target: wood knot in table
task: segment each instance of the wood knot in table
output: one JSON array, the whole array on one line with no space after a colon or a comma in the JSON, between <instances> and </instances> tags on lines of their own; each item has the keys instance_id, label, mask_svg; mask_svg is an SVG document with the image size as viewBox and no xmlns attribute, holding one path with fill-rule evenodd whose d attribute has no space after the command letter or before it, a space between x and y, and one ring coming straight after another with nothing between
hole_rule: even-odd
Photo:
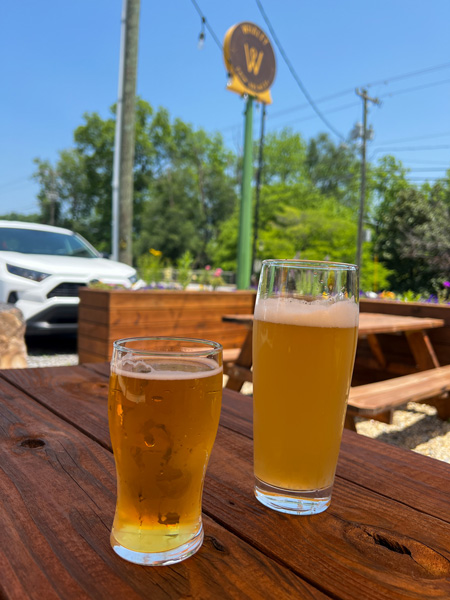
<instances>
[{"instance_id":1,"label":"wood knot in table","mask_svg":"<svg viewBox=\"0 0 450 600\"><path fill-rule=\"evenodd\" d=\"M421 542L393 531L352 523L345 526L345 537L358 551L370 560L372 558L380 564L384 563L386 567L393 569L398 573L424 579L438 579L448 577L450 573L450 561L437 551Z\"/></svg>"},{"instance_id":2,"label":"wood knot in table","mask_svg":"<svg viewBox=\"0 0 450 600\"><path fill-rule=\"evenodd\" d=\"M45 446L45 441L41 439L35 438L29 438L31 439L26 439L21 441L19 445L22 447L29 448L40 448Z\"/></svg>"},{"instance_id":3,"label":"wood knot in table","mask_svg":"<svg viewBox=\"0 0 450 600\"><path fill-rule=\"evenodd\" d=\"M215 537L211 535L206 535L204 539L205 543L211 546L216 550L222 553L228 554L228 551L226 547Z\"/></svg>"}]
</instances>

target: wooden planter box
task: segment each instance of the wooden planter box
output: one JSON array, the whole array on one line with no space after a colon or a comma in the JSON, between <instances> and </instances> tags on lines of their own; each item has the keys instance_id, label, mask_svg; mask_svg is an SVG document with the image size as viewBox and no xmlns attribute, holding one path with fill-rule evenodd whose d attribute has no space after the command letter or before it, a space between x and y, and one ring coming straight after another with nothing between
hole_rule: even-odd
<instances>
[{"instance_id":1,"label":"wooden planter box","mask_svg":"<svg viewBox=\"0 0 450 600\"><path fill-rule=\"evenodd\" d=\"M246 334L246 326L222 322L222 315L227 314L253 314L256 293L252 291L219 292L205 291L144 290L140 291L81 289L79 291L80 299L78 325L78 351L80 363L108 361L111 357L113 340L129 337L150 336L173 336L203 338L218 341L225 348L237 348L241 346Z\"/></svg>"},{"instance_id":2,"label":"wooden planter box","mask_svg":"<svg viewBox=\"0 0 450 600\"><path fill-rule=\"evenodd\" d=\"M427 332L441 366L450 364L450 305L410 302L403 302L374 299L360 299L360 312L367 312L419 317L429 317L445 320L445 326L441 328L427 330ZM390 378L394 375L382 370L368 367L373 360L372 354L366 340L360 338L358 342L353 385L357 385ZM413 372L416 366L404 335L397 335L378 335L377 337L388 363L400 363Z\"/></svg>"}]
</instances>

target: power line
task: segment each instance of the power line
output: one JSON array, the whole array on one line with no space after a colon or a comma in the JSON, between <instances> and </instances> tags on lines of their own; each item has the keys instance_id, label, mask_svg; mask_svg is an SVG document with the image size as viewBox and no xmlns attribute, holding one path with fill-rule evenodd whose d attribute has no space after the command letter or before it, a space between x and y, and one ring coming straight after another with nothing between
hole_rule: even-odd
<instances>
[{"instance_id":1,"label":"power line","mask_svg":"<svg viewBox=\"0 0 450 600\"><path fill-rule=\"evenodd\" d=\"M373 153L378 152L386 149L390 151L390 152L395 151L407 151L428 150L449 149L450 145L438 145L436 146L424 146L408 147L392 148L388 146L384 146L373 149Z\"/></svg>"},{"instance_id":2,"label":"power line","mask_svg":"<svg viewBox=\"0 0 450 600\"><path fill-rule=\"evenodd\" d=\"M412 137L400 139L383 141L378 143L384 144L401 143L410 141L414 141L424 139L430 139L440 137L445 137L450 136L450 132L443 132L445 133L433 134L429 134L421 136Z\"/></svg>"},{"instance_id":3,"label":"power line","mask_svg":"<svg viewBox=\"0 0 450 600\"><path fill-rule=\"evenodd\" d=\"M382 95L379 97L393 96L439 85L450 83L450 79L443 80L410 88L406 88ZM272 119L285 114L310 107L310 104L307 103L290 108L270 114L268 118ZM327 110L326 114L339 111L359 105L358 101ZM445 137L446 135L450 135L450 132L447 133L437 134L426 136L420 136L415 138L411 138L403 140L397 140L395 143L403 141L412 141L416 139L425 139L435 137ZM344 95L344 91L321 98L315 102L317 103L322 102ZM306 121L316 117L314 116L315 115L289 121L289 123L294 123ZM221 131L225 131L233 129L238 126L237 124L223 127Z\"/></svg>"},{"instance_id":4,"label":"power line","mask_svg":"<svg viewBox=\"0 0 450 600\"><path fill-rule=\"evenodd\" d=\"M437 183L435 182L441 178L434 179L433 181L430 181L430 178L418 177L409 177L407 176L408 181L412 181L425 183L432 182Z\"/></svg>"},{"instance_id":5,"label":"power line","mask_svg":"<svg viewBox=\"0 0 450 600\"><path fill-rule=\"evenodd\" d=\"M0 189L4 189L4 188L12 186L16 186L17 184L24 183L24 182L31 183L30 178L31 177L22 177L11 181L0 184Z\"/></svg>"},{"instance_id":6,"label":"power line","mask_svg":"<svg viewBox=\"0 0 450 600\"><path fill-rule=\"evenodd\" d=\"M196 1L197 0L191 0L191 2L200 16L202 20L202 22L206 27L210 33L219 49L222 53L223 49L222 44L207 20L205 15L204 15Z\"/></svg>"},{"instance_id":7,"label":"power line","mask_svg":"<svg viewBox=\"0 0 450 600\"><path fill-rule=\"evenodd\" d=\"M380 80L368 84L364 87L369 87L382 84L386 84L393 81L404 79L425 73L450 67L450 62L449 62L427 68L422 69L392 77L388 79Z\"/></svg>"},{"instance_id":8,"label":"power line","mask_svg":"<svg viewBox=\"0 0 450 600\"><path fill-rule=\"evenodd\" d=\"M395 92L380 95L380 97L393 96L400 94L427 88L428 87L432 87L443 84L450 83L450 79L440 81L413 87L414 88L407 88L395 91ZM335 112L345 108L349 108L360 104L357 102L340 107L327 110L326 113ZM276 113L272 113L270 116L271 119L282 114L288 113L291 109L287 109ZM438 137L448 135L450 135L450 132L446 134L438 134L435 136L423 136L424 140L428 137ZM298 119L289 122L297 122L305 120L308 120L312 117L308 117L303 119ZM307 108L310 106L308 104L304 104L304 105L297 107L297 109L303 108ZM324 100L333 97L331 96L323 99L318 100L317 102L326 101ZM411 140L416 139L421 139L423 138L411 138ZM341 94L334 94L335 97Z\"/></svg>"},{"instance_id":9,"label":"power line","mask_svg":"<svg viewBox=\"0 0 450 600\"><path fill-rule=\"evenodd\" d=\"M408 93L410 92L437 86L437 85L441 85L450 83L450 79L447 79L439 81L421 85L410 88L406 88L392 92L379 95L382 97L395 96L404 93Z\"/></svg>"},{"instance_id":10,"label":"power line","mask_svg":"<svg viewBox=\"0 0 450 600\"><path fill-rule=\"evenodd\" d=\"M353 87L324 97L314 101L301 81L280 42L268 17L264 10L260 0L255 0L259 10L264 19L281 54L296 82L307 99L308 103L298 106L282 110L271 114L270 118L276 118L285 114L311 106L317 115L335 135L344 141L343 135L338 132L324 116L322 112L316 106L317 103L323 102L355 92ZM386 85L391 82L409 78L426 73L450 67L450 62L405 73L385 79L372 82L365 85L365 87L370 87L382 84ZM450 79L440 81L395 91L393 92L382 94L381 97L394 96L400 94L445 84L450 83ZM203 23L211 34L216 44L222 53L223 48L219 39L210 25L196 0L191 0ZM335 112L355 106L360 103L351 103L346 105L334 108L327 111L327 113ZM438 135L423 136L397 141L412 141L415 139L425 139L435 137L443 137L450 134L436 134ZM300 122L312 119L315 116L310 116L301 119L297 119L289 123ZM222 131L235 129L239 125L231 125L222 129ZM421 149L442 149L447 147L423 148ZM391 149L397 151L400 149Z\"/></svg>"},{"instance_id":11,"label":"power line","mask_svg":"<svg viewBox=\"0 0 450 600\"><path fill-rule=\"evenodd\" d=\"M446 166L450 164L450 161L431 160L427 160L417 159L418 160L412 159L408 159L409 164L428 164Z\"/></svg>"},{"instance_id":12,"label":"power line","mask_svg":"<svg viewBox=\"0 0 450 600\"><path fill-rule=\"evenodd\" d=\"M434 167L428 168L430 167L407 167L410 171L419 172L445 172L449 169L448 168L442 167L443 168Z\"/></svg>"},{"instance_id":13,"label":"power line","mask_svg":"<svg viewBox=\"0 0 450 600\"><path fill-rule=\"evenodd\" d=\"M361 104L358 102L353 102L347 104L332 108L326 111L328 113L326 114L331 113L338 112L342 110L347 110L345 109L356 107L354 106L358 106ZM307 121L318 117L315 115L311 115L304 117L290 120L290 121L285 124L289 124Z\"/></svg>"},{"instance_id":14,"label":"power line","mask_svg":"<svg viewBox=\"0 0 450 600\"><path fill-rule=\"evenodd\" d=\"M310 107L310 103L304 103L304 104L284 109L271 113L270 118L276 118L283 115ZM344 92L339 92L320 98L316 100L316 104L320 103L346 95L350 92L354 93L354 88L351 90L347 90Z\"/></svg>"},{"instance_id":15,"label":"power line","mask_svg":"<svg viewBox=\"0 0 450 600\"><path fill-rule=\"evenodd\" d=\"M360 102L353 102L348 104L339 106L328 110L327 113L332 113L337 112L358 106L359 106ZM292 119L288 122L284 124L279 125L279 127L290 124L308 121L317 118L316 114L311 115L295 119ZM237 124L232 125L222 128L221 133L226 132L225 135L231 135L236 129L241 128L241 125L236 123Z\"/></svg>"},{"instance_id":16,"label":"power line","mask_svg":"<svg viewBox=\"0 0 450 600\"><path fill-rule=\"evenodd\" d=\"M411 77L428 72L450 67L450 63L446 63L444 64L403 74L382 80L366 84L362 86L355 86L315 100L316 104L320 103L339 97L346 95L350 93L354 94L355 87L370 87L375 85L384 84L386 85L391 82ZM284 114L307 108L310 104L301 104L303 105L298 105L285 109L271 113L271 118L275 118ZM398 93L402 93L404 91L399 89ZM392 92L393 96L398 92ZM436 84L430 84L430 87L434 85Z\"/></svg>"},{"instance_id":17,"label":"power line","mask_svg":"<svg viewBox=\"0 0 450 600\"><path fill-rule=\"evenodd\" d=\"M279 51L291 74L311 106L322 121L333 133L343 141L346 141L343 135L335 129L318 108L300 79L282 46L274 30L272 25L265 12L261 4L260 0L255 0L261 14L268 27L274 41Z\"/></svg>"}]
</instances>

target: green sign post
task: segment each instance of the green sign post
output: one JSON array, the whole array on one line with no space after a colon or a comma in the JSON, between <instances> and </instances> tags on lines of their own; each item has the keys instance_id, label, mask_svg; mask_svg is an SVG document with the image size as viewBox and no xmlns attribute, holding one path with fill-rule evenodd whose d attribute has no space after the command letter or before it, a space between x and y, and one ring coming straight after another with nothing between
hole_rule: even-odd
<instances>
[{"instance_id":1,"label":"green sign post","mask_svg":"<svg viewBox=\"0 0 450 600\"><path fill-rule=\"evenodd\" d=\"M250 286L251 268L251 239L252 217L252 186L253 164L253 97L248 96L246 105L245 120L245 126L244 149L241 194L238 251L237 289L246 289Z\"/></svg>"},{"instance_id":2,"label":"green sign post","mask_svg":"<svg viewBox=\"0 0 450 600\"><path fill-rule=\"evenodd\" d=\"M230 78L226 88L246 97L244 150L241 195L237 266L237 289L248 289L250 285L252 262L251 237L252 221L252 187L253 165L253 105L254 99L268 105L272 101L269 89L275 77L275 57L268 37L260 28L252 23L244 22L230 28L225 35L224 46L224 57L227 70Z\"/></svg>"}]
</instances>

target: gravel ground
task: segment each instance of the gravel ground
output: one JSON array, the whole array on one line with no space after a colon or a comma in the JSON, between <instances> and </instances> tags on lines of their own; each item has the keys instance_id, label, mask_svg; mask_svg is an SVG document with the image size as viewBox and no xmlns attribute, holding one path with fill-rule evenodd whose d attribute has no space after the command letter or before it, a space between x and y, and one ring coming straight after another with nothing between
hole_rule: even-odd
<instances>
[{"instance_id":1,"label":"gravel ground","mask_svg":"<svg viewBox=\"0 0 450 600\"><path fill-rule=\"evenodd\" d=\"M389 425L373 420L357 419L356 426L358 433L400 447L412 450L416 452L445 462L450 463L450 421L443 421L437 417L435 408L428 405L410 402L406 405L394 411L393 423ZM29 351L28 362L28 367L63 366L78 365L78 354L71 352L60 354L53 353L37 348L39 349ZM242 393L252 394L252 386L249 382L243 385Z\"/></svg>"},{"instance_id":2,"label":"gravel ground","mask_svg":"<svg viewBox=\"0 0 450 600\"><path fill-rule=\"evenodd\" d=\"M44 354L37 354L33 355L28 355L27 359L28 367L36 367L59 366L70 366L78 364L78 354L64 354L60 355Z\"/></svg>"},{"instance_id":3,"label":"gravel ground","mask_svg":"<svg viewBox=\"0 0 450 600\"><path fill-rule=\"evenodd\" d=\"M378 439L393 445L413 450L418 453L450 463L450 421L442 421L436 414L436 409L428 405L411 402L394 411L393 423L388 425L377 421L358 419L356 427L359 434Z\"/></svg>"}]
</instances>

